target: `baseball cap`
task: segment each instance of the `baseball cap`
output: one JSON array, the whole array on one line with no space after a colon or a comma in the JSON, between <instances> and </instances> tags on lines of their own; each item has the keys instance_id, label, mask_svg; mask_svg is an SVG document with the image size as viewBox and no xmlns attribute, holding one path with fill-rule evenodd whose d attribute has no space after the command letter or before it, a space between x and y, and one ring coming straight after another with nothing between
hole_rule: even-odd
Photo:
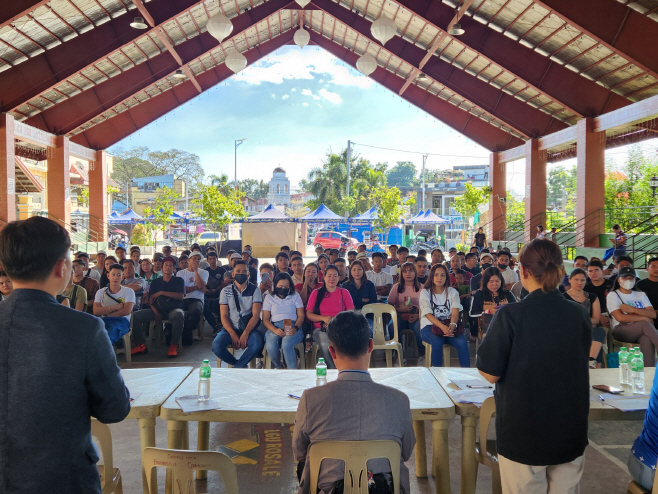
<instances>
[{"instance_id":1,"label":"baseball cap","mask_svg":"<svg viewBox=\"0 0 658 494\"><path fill-rule=\"evenodd\" d=\"M492 255L488 253L485 253L481 255L480 260L481 261L485 259L485 257L487 257L491 259L493 262L493 257Z\"/></svg>"},{"instance_id":2,"label":"baseball cap","mask_svg":"<svg viewBox=\"0 0 658 494\"><path fill-rule=\"evenodd\" d=\"M166 256L162 261L164 265L165 262L172 262L174 265L175 267L176 263L176 262L174 258L170 256Z\"/></svg>"},{"instance_id":3,"label":"baseball cap","mask_svg":"<svg viewBox=\"0 0 658 494\"><path fill-rule=\"evenodd\" d=\"M97 253L97 255L106 255L107 257L107 252L104 250L99 250Z\"/></svg>"},{"instance_id":4,"label":"baseball cap","mask_svg":"<svg viewBox=\"0 0 658 494\"><path fill-rule=\"evenodd\" d=\"M230 259L242 259L240 254L236 253L232 253L234 254L231 254Z\"/></svg>"},{"instance_id":5,"label":"baseball cap","mask_svg":"<svg viewBox=\"0 0 658 494\"><path fill-rule=\"evenodd\" d=\"M619 269L618 278L621 278L627 276L631 276L635 277L636 275L634 268L627 266L626 266Z\"/></svg>"},{"instance_id":6,"label":"baseball cap","mask_svg":"<svg viewBox=\"0 0 658 494\"><path fill-rule=\"evenodd\" d=\"M356 260L367 259L367 253L365 252L361 252L357 254L356 259Z\"/></svg>"},{"instance_id":7,"label":"baseball cap","mask_svg":"<svg viewBox=\"0 0 658 494\"><path fill-rule=\"evenodd\" d=\"M249 250L245 250L241 253L244 255L245 254L251 255L251 251Z\"/></svg>"},{"instance_id":8,"label":"baseball cap","mask_svg":"<svg viewBox=\"0 0 658 494\"><path fill-rule=\"evenodd\" d=\"M188 258L197 257L201 258L203 257L201 253L202 252L196 251L192 251L188 256Z\"/></svg>"},{"instance_id":9,"label":"baseball cap","mask_svg":"<svg viewBox=\"0 0 658 494\"><path fill-rule=\"evenodd\" d=\"M155 253L153 257L153 259L160 258L161 258L165 257L163 253Z\"/></svg>"},{"instance_id":10,"label":"baseball cap","mask_svg":"<svg viewBox=\"0 0 658 494\"><path fill-rule=\"evenodd\" d=\"M457 249L455 247L451 247L449 250L449 252L457 252Z\"/></svg>"}]
</instances>

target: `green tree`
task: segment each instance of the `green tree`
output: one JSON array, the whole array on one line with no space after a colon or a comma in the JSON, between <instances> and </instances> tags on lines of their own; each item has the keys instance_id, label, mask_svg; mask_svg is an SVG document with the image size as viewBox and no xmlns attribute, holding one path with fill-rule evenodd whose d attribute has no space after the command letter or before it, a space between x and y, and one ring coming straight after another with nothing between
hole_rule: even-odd
<instances>
[{"instance_id":1,"label":"green tree","mask_svg":"<svg viewBox=\"0 0 658 494\"><path fill-rule=\"evenodd\" d=\"M261 179L260 181L253 179L247 179L238 181L238 188L243 191L245 195L256 200L261 199L267 198L269 191L269 183Z\"/></svg>"},{"instance_id":2,"label":"green tree","mask_svg":"<svg viewBox=\"0 0 658 494\"><path fill-rule=\"evenodd\" d=\"M131 244L145 246L150 244L151 240L152 226L148 223L136 224L132 230L131 239Z\"/></svg>"},{"instance_id":3,"label":"green tree","mask_svg":"<svg viewBox=\"0 0 658 494\"><path fill-rule=\"evenodd\" d=\"M200 157L196 154L177 149L171 149L167 151L154 151L148 153L148 160L153 166L155 170L154 175L163 175L172 174L177 178L185 180L188 187L190 196L195 195L203 185L203 181L205 173L203 168L200 163Z\"/></svg>"},{"instance_id":4,"label":"green tree","mask_svg":"<svg viewBox=\"0 0 658 494\"><path fill-rule=\"evenodd\" d=\"M153 208L148 207L143 211L147 217L153 215L152 223L154 227L154 231L161 230L163 233L163 237L167 229L176 221L170 218L174 212L174 205L180 197L180 194L167 187L163 187L156 197ZM155 236L154 238L154 245L155 243Z\"/></svg>"},{"instance_id":5,"label":"green tree","mask_svg":"<svg viewBox=\"0 0 658 494\"><path fill-rule=\"evenodd\" d=\"M473 186L471 182L466 182L464 194L455 198L454 205L455 210L459 212L465 220L474 216L480 205L484 204L488 202L491 189L488 187L477 188Z\"/></svg>"},{"instance_id":6,"label":"green tree","mask_svg":"<svg viewBox=\"0 0 658 494\"><path fill-rule=\"evenodd\" d=\"M210 185L203 185L200 189L198 195L193 201L197 216L203 219L207 228L211 229L215 232L223 232L227 226L234 220L245 218L247 214L241 201L245 194L238 190L231 189L226 193L222 193L216 186ZM221 242L219 245L218 252L221 250Z\"/></svg>"},{"instance_id":7,"label":"green tree","mask_svg":"<svg viewBox=\"0 0 658 494\"><path fill-rule=\"evenodd\" d=\"M519 200L513 195L511 191L507 191L506 196L506 206L507 226L508 228L516 224L524 222L525 214L525 202L523 199Z\"/></svg>"},{"instance_id":8,"label":"green tree","mask_svg":"<svg viewBox=\"0 0 658 494\"><path fill-rule=\"evenodd\" d=\"M563 210L571 210L575 209L576 186L576 168L575 166L568 169L563 166L558 166L550 169L547 179L547 207L552 209L557 207ZM564 200L566 197L566 203Z\"/></svg>"},{"instance_id":9,"label":"green tree","mask_svg":"<svg viewBox=\"0 0 658 494\"><path fill-rule=\"evenodd\" d=\"M415 205L415 199L413 195L407 198L406 202L400 190L396 187L378 186L372 191L371 196L377 209L377 219L374 225L386 233L386 237L385 244L388 245L388 239L391 228L400 222L402 217L407 213L409 207Z\"/></svg>"},{"instance_id":10,"label":"green tree","mask_svg":"<svg viewBox=\"0 0 658 494\"><path fill-rule=\"evenodd\" d=\"M416 167L411 161L398 161L396 165L386 172L387 182L388 186L411 186L413 183L417 172Z\"/></svg>"},{"instance_id":11,"label":"green tree","mask_svg":"<svg viewBox=\"0 0 658 494\"><path fill-rule=\"evenodd\" d=\"M227 193L234 188L233 182L229 182L229 178L227 174L223 173L219 175L212 174L208 176L208 181L210 185L216 187L219 191L223 193Z\"/></svg>"},{"instance_id":12,"label":"green tree","mask_svg":"<svg viewBox=\"0 0 658 494\"><path fill-rule=\"evenodd\" d=\"M126 184L136 178L148 176L157 175L155 167L148 159L149 149L143 146L126 149L119 147L111 150L113 157L113 171L111 175L114 180L118 183L121 190L125 191Z\"/></svg>"}]
</instances>

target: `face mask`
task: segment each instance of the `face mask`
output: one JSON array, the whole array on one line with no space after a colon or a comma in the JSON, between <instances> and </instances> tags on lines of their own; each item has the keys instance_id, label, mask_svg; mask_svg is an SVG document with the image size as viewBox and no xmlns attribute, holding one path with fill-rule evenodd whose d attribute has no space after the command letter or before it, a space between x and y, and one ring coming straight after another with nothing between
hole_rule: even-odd
<instances>
[{"instance_id":1,"label":"face mask","mask_svg":"<svg viewBox=\"0 0 658 494\"><path fill-rule=\"evenodd\" d=\"M247 282L248 278L248 275L246 274L235 274L234 277L235 281L239 284L241 285Z\"/></svg>"},{"instance_id":2,"label":"face mask","mask_svg":"<svg viewBox=\"0 0 658 494\"><path fill-rule=\"evenodd\" d=\"M506 270L508 266L504 264L498 263L498 268L502 270Z\"/></svg>"},{"instance_id":3,"label":"face mask","mask_svg":"<svg viewBox=\"0 0 658 494\"><path fill-rule=\"evenodd\" d=\"M481 263L481 268L483 271L490 267L491 267L491 263L483 263L482 265Z\"/></svg>"},{"instance_id":4,"label":"face mask","mask_svg":"<svg viewBox=\"0 0 658 494\"><path fill-rule=\"evenodd\" d=\"M278 288L278 287L274 289L274 293L278 296L283 299L284 298L288 295L289 291L289 289L285 288Z\"/></svg>"},{"instance_id":5,"label":"face mask","mask_svg":"<svg viewBox=\"0 0 658 494\"><path fill-rule=\"evenodd\" d=\"M634 286L635 284L635 280L633 279L628 279L630 280L624 279L622 280L620 280L620 286L625 289L627 290L631 290Z\"/></svg>"}]
</instances>

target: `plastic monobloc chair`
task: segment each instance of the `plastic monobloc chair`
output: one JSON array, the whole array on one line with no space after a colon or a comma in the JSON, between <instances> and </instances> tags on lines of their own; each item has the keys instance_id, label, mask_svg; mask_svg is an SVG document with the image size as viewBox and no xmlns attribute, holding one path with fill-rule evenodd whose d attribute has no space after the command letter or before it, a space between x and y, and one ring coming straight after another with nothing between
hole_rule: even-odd
<instances>
[{"instance_id":1,"label":"plastic monobloc chair","mask_svg":"<svg viewBox=\"0 0 658 494\"><path fill-rule=\"evenodd\" d=\"M113 467L113 457L111 432L109 426L100 422L95 419L91 419L91 435L97 439L102 453L103 464L97 466L101 480L101 484L102 494L109 494L114 493L123 494L121 473L119 469Z\"/></svg>"},{"instance_id":2,"label":"plastic monobloc chair","mask_svg":"<svg viewBox=\"0 0 658 494\"><path fill-rule=\"evenodd\" d=\"M370 304L364 306L361 311L362 315L373 314L374 318L373 337L373 350L385 350L386 354L387 367L393 367L392 359L393 351L397 349L399 367L402 367L403 357L402 345L399 341L397 318L397 314L395 309L392 305L380 303ZM393 339L388 341L385 338L383 319L383 314L388 314L392 317L394 332ZM372 353L369 361L372 362Z\"/></svg>"},{"instance_id":3,"label":"plastic monobloc chair","mask_svg":"<svg viewBox=\"0 0 658 494\"><path fill-rule=\"evenodd\" d=\"M479 423L479 442L476 442L475 449L475 455L478 462L491 468L492 472L492 494L502 494L502 489L500 471L497 452L496 440L487 440L487 433L491 419L495 414L495 404L494 397L490 397L484 401L480 410Z\"/></svg>"},{"instance_id":4,"label":"plastic monobloc chair","mask_svg":"<svg viewBox=\"0 0 658 494\"><path fill-rule=\"evenodd\" d=\"M345 487L344 493L357 494L368 494L368 476L367 461L371 459L387 458L390 464L394 490L395 494L400 494L400 464L401 450L400 446L396 441L388 440L376 440L372 441L342 441L320 442L312 444L309 452L310 474L310 492L317 492L318 479L322 460L327 459L336 459L344 461L345 465L344 477Z\"/></svg>"},{"instance_id":5,"label":"plastic monobloc chair","mask_svg":"<svg viewBox=\"0 0 658 494\"><path fill-rule=\"evenodd\" d=\"M443 367L450 367L451 351L452 346L448 344L443 344ZM426 342L422 342L425 348L425 365L427 368L431 367L431 361L432 345Z\"/></svg>"},{"instance_id":6,"label":"plastic monobloc chair","mask_svg":"<svg viewBox=\"0 0 658 494\"><path fill-rule=\"evenodd\" d=\"M146 475L149 494L157 494L156 490L151 488L151 473L153 468L164 466L172 472L171 478L173 494L196 494L194 471L199 470L212 470L220 473L224 486L224 493L229 494L239 494L236 467L228 456L219 452L207 451L169 450L160 448L149 447L144 449L142 462Z\"/></svg>"}]
</instances>

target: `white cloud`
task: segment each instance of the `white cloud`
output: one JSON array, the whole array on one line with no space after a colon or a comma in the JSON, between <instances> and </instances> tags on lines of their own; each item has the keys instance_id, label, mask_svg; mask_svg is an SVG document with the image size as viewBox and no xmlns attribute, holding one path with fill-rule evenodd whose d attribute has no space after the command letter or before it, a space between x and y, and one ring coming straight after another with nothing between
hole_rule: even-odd
<instances>
[{"instance_id":1,"label":"white cloud","mask_svg":"<svg viewBox=\"0 0 658 494\"><path fill-rule=\"evenodd\" d=\"M291 91L291 92L295 92L298 90L296 88L292 88Z\"/></svg>"},{"instance_id":2,"label":"white cloud","mask_svg":"<svg viewBox=\"0 0 658 494\"><path fill-rule=\"evenodd\" d=\"M305 102L304 101L303 106L308 106L308 104L309 103Z\"/></svg>"},{"instance_id":3,"label":"white cloud","mask_svg":"<svg viewBox=\"0 0 658 494\"><path fill-rule=\"evenodd\" d=\"M342 101L342 99L340 95L329 91L324 88L323 88L319 90L319 95L326 100L332 103L336 104L340 104Z\"/></svg>"},{"instance_id":4,"label":"white cloud","mask_svg":"<svg viewBox=\"0 0 658 494\"><path fill-rule=\"evenodd\" d=\"M250 66L236 75L233 79L249 84L258 85L264 82L280 84L287 80L314 80L316 75L322 75L319 81L344 86L355 86L365 89L369 88L374 84L372 80L357 72L351 72L349 67L321 48L312 46L310 50L301 50L291 47L284 47L276 53L270 55L258 63Z\"/></svg>"},{"instance_id":5,"label":"white cloud","mask_svg":"<svg viewBox=\"0 0 658 494\"><path fill-rule=\"evenodd\" d=\"M311 90L307 89L303 89L302 91L302 95L311 97L315 100L320 100L320 96L316 95L313 94Z\"/></svg>"},{"instance_id":6,"label":"white cloud","mask_svg":"<svg viewBox=\"0 0 658 494\"><path fill-rule=\"evenodd\" d=\"M286 94L282 96L282 100L285 100L289 98L290 96L287 94Z\"/></svg>"},{"instance_id":7,"label":"white cloud","mask_svg":"<svg viewBox=\"0 0 658 494\"><path fill-rule=\"evenodd\" d=\"M276 99L276 95L275 94L271 94L272 99Z\"/></svg>"}]
</instances>

